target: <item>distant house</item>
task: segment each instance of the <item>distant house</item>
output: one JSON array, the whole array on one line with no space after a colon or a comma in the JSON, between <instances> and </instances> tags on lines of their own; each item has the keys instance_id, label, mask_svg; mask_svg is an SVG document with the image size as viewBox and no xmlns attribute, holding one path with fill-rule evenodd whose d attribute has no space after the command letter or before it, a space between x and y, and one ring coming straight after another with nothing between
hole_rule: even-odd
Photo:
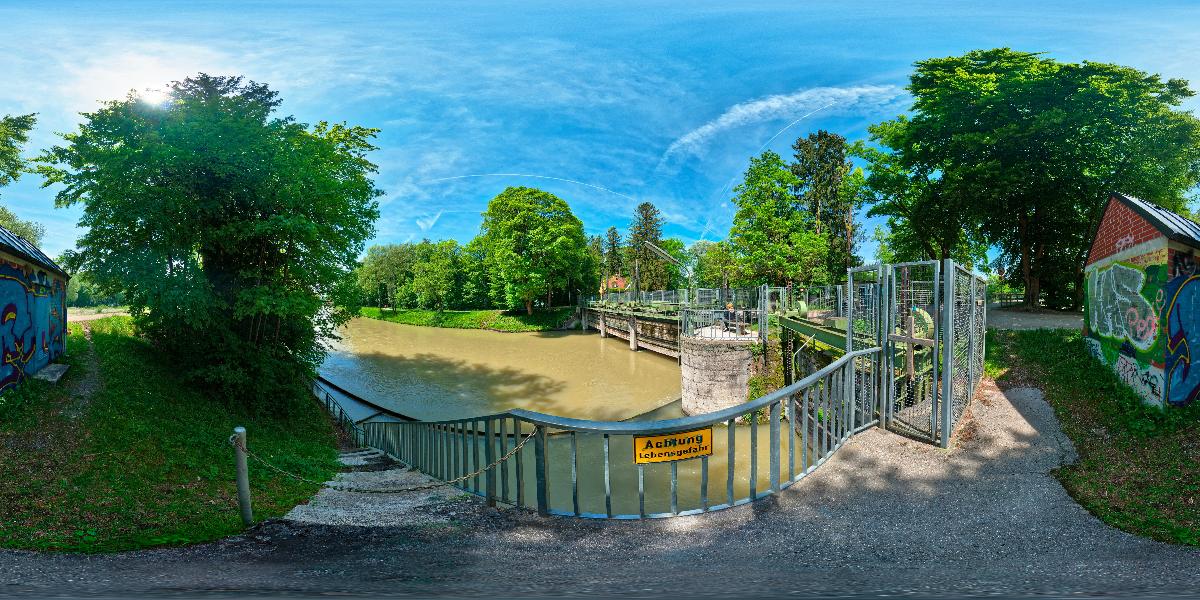
<instances>
[{"instance_id":1,"label":"distant house","mask_svg":"<svg viewBox=\"0 0 1200 600\"><path fill-rule=\"evenodd\" d=\"M603 293L607 291L624 291L628 286L628 279L620 275L612 275L602 282L600 292Z\"/></svg>"},{"instance_id":2,"label":"distant house","mask_svg":"<svg viewBox=\"0 0 1200 600\"><path fill-rule=\"evenodd\" d=\"M1197 251L1200 247L1200 223L1131 196L1113 193L1108 202L1085 263L1085 339L1091 352L1114 371L1148 403L1159 406L1182 406L1192 403L1200 394L1200 364L1192 366L1193 359L1200 359L1200 274L1197 269ZM1190 348L1197 348L1194 358Z\"/></svg>"},{"instance_id":3,"label":"distant house","mask_svg":"<svg viewBox=\"0 0 1200 600\"><path fill-rule=\"evenodd\" d=\"M30 242L0 226L0 351L4 359L0 362L0 392L16 386L27 377L32 375L61 355L65 350L66 308L65 304L66 290L69 275Z\"/></svg>"}]
</instances>

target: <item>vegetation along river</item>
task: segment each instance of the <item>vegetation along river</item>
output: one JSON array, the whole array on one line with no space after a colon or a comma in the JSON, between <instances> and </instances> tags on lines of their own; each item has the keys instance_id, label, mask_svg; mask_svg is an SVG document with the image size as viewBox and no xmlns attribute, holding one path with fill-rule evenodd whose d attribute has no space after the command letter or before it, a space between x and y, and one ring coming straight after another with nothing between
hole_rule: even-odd
<instances>
[{"instance_id":1,"label":"vegetation along river","mask_svg":"<svg viewBox=\"0 0 1200 600\"><path fill-rule=\"evenodd\" d=\"M439 420L485 415L518 408L583 419L624 420L655 411L654 418L682 416L677 407L680 396L680 372L676 360L645 351L631 352L626 341L578 331L514 333L410 326L363 318L351 321L321 368L322 374L341 387L380 405L421 420Z\"/></svg>"}]
</instances>

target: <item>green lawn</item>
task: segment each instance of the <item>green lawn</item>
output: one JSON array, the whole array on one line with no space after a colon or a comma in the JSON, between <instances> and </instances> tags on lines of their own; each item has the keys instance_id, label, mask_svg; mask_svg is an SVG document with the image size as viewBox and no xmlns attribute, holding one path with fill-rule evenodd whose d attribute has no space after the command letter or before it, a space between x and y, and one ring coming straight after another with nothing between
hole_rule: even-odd
<instances>
[{"instance_id":1,"label":"green lawn","mask_svg":"<svg viewBox=\"0 0 1200 600\"><path fill-rule=\"evenodd\" d=\"M1035 384L1042 387L1063 428L1079 452L1079 463L1058 469L1055 474L1080 504L1109 524L1130 532L1167 542L1200 545L1200 405L1165 411L1149 408L1107 368L1094 359L1086 349L1078 331L1069 330L989 331L987 350L987 371L1002 386Z\"/></svg>"},{"instance_id":2,"label":"green lawn","mask_svg":"<svg viewBox=\"0 0 1200 600\"><path fill-rule=\"evenodd\" d=\"M338 469L335 431L316 403L299 398L288 417L256 416L195 391L176 377L177 370L135 335L129 317L111 317L90 322L95 354L91 354L79 323L70 323L66 361L73 366L57 387L33 380L1 398L0 414L0 547L91 552L112 551L211 540L242 530L237 508L232 450L226 441L235 425L247 426L249 447L282 467L322 481ZM315 493L318 488L276 475L251 462L252 490L256 519L280 516Z\"/></svg>"},{"instance_id":3,"label":"green lawn","mask_svg":"<svg viewBox=\"0 0 1200 600\"><path fill-rule=\"evenodd\" d=\"M507 332L540 331L555 329L565 321L575 309L571 307L560 307L535 310L532 316L519 311L483 310L461 311L441 311L410 309L390 310L371 307L363 307L360 312L361 316L402 324L433 327L468 329L483 329Z\"/></svg>"}]
</instances>

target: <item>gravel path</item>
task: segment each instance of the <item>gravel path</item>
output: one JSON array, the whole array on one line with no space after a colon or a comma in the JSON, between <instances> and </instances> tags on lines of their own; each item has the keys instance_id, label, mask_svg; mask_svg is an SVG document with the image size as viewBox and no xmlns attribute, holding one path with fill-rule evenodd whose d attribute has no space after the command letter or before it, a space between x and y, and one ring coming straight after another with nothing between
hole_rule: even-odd
<instances>
[{"instance_id":1,"label":"gravel path","mask_svg":"<svg viewBox=\"0 0 1200 600\"><path fill-rule=\"evenodd\" d=\"M1002 308L996 305L989 305L987 315L987 328L1017 330L1048 329L1073 329L1080 330L1083 326L1083 312L1065 312L1051 311L1029 312L1023 310L1019 307L1008 307Z\"/></svg>"},{"instance_id":2,"label":"gravel path","mask_svg":"<svg viewBox=\"0 0 1200 600\"><path fill-rule=\"evenodd\" d=\"M1049 472L1075 455L1038 389L1020 388L1003 393L985 382L958 447L949 452L874 429L858 436L811 477L774 498L705 516L642 522L608 522L537 518L524 511L490 511L474 500L457 500L410 508L413 520L404 526L363 528L277 521L221 542L184 548L101 556L47 555L0 551L0 596L176 594L403 595L445 594L500 597L594 594L636 597L914 594L924 596L958 596L966 594L1129 594L1190 595L1200 588L1200 549L1167 545L1141 539L1104 525L1073 501Z\"/></svg>"},{"instance_id":3,"label":"gravel path","mask_svg":"<svg viewBox=\"0 0 1200 600\"><path fill-rule=\"evenodd\" d=\"M82 322L96 320L116 316L127 316L130 314L126 311L113 311L101 313L78 313L68 309L67 316L68 322Z\"/></svg>"}]
</instances>

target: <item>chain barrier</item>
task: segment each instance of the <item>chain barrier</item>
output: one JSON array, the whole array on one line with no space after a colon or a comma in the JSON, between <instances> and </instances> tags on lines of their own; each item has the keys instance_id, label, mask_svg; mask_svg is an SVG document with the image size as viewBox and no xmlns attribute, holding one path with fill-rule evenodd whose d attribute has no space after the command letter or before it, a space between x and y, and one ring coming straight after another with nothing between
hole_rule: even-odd
<instances>
[{"instance_id":1,"label":"chain barrier","mask_svg":"<svg viewBox=\"0 0 1200 600\"><path fill-rule=\"evenodd\" d=\"M533 430L522 438L517 445L496 460L472 473L449 480L438 480L432 483L402 488L376 489L347 486L309 479L283 469L255 454L239 442L236 435L232 436L228 440L231 446L242 451L259 463L268 468L287 477L303 482L317 485L337 491L370 494L390 494L433 489L446 485L452 485L480 475L504 462L516 454L539 430L536 425ZM398 461L408 469L417 470L414 466Z\"/></svg>"}]
</instances>

